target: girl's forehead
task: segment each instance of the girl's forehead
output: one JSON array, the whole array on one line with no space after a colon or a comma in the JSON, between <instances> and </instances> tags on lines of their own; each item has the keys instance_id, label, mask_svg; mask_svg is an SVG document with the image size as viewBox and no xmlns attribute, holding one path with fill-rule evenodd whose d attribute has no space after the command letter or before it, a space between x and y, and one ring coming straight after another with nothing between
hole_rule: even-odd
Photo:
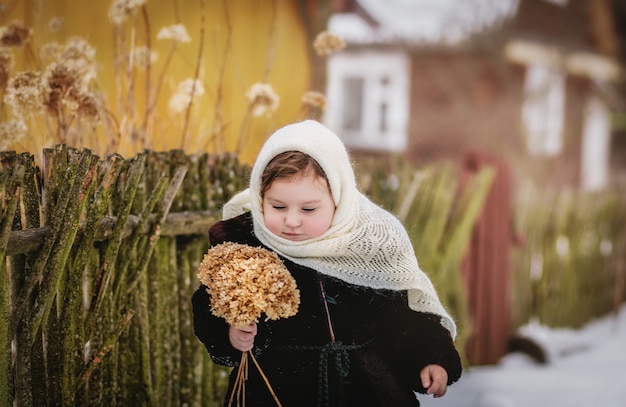
<instances>
[{"instance_id":1,"label":"girl's forehead","mask_svg":"<svg viewBox=\"0 0 626 407\"><path fill-rule=\"evenodd\" d=\"M304 170L290 175L275 178L272 183L278 182L289 183L304 182L309 183L319 183L327 185L326 179L319 175L315 173L314 169L308 168Z\"/></svg>"}]
</instances>

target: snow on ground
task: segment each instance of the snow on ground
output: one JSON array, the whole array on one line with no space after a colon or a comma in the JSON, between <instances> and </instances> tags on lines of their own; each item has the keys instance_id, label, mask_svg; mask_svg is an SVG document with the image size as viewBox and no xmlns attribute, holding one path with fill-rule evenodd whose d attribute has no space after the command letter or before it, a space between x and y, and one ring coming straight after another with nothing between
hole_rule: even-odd
<instances>
[{"instance_id":1,"label":"snow on ground","mask_svg":"<svg viewBox=\"0 0 626 407\"><path fill-rule=\"evenodd\" d=\"M509 353L497 365L475 367L465 370L460 380L448 388L447 395L440 399L418 395L423 407L535 407L539 406L560 407L626 407L626 304L619 313L591 322L580 330L566 329L554 329L532 323L520 328L519 333L532 339L543 346L548 358L548 364L541 365L522 353Z\"/></svg>"}]
</instances>

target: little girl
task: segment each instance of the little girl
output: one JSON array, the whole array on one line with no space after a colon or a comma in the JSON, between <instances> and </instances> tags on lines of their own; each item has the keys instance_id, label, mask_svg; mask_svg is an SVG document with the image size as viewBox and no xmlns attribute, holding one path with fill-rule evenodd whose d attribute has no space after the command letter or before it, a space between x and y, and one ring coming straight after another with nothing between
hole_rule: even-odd
<instances>
[{"instance_id":1,"label":"little girl","mask_svg":"<svg viewBox=\"0 0 626 407\"><path fill-rule=\"evenodd\" d=\"M309 120L282 127L265 142L252 169L249 188L233 197L224 207L222 220L209 229L210 245L231 242L266 247L279 255L294 278L300 291L300 306L297 315L285 319L260 321L242 329L230 328L224 320L211 314L207 287L201 286L193 296L194 327L196 336L204 343L214 363L235 367L241 359L241 352L252 350L282 406L420 406L414 392L443 396L448 385L458 380L463 368L453 342L456 332L455 324L442 305L430 280L420 269L407 233L395 217L366 198L357 188L351 161L344 145L334 133L318 122ZM245 389L247 406L275 406L276 402L260 374L251 367ZM229 396L235 380L234 369L230 379Z\"/></svg>"}]
</instances>

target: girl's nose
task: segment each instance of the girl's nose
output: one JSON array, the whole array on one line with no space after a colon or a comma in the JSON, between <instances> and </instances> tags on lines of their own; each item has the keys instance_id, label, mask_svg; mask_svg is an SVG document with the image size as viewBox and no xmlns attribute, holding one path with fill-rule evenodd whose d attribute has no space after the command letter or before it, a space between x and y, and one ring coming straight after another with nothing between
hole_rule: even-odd
<instances>
[{"instance_id":1,"label":"girl's nose","mask_svg":"<svg viewBox=\"0 0 626 407\"><path fill-rule=\"evenodd\" d=\"M295 213L290 211L286 214L285 219L285 225L289 227L296 227L300 225L300 223L299 216Z\"/></svg>"}]
</instances>

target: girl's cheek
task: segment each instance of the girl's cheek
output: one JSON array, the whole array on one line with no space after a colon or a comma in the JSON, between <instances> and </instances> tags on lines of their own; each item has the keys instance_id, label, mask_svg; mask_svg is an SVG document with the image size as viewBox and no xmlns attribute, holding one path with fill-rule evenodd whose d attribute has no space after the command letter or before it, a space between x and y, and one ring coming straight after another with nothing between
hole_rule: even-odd
<instances>
[{"instance_id":1,"label":"girl's cheek","mask_svg":"<svg viewBox=\"0 0 626 407\"><path fill-rule=\"evenodd\" d=\"M271 232L275 234L279 234L281 229L280 224L277 218L270 213L265 212L264 215L264 221L265 225Z\"/></svg>"}]
</instances>

